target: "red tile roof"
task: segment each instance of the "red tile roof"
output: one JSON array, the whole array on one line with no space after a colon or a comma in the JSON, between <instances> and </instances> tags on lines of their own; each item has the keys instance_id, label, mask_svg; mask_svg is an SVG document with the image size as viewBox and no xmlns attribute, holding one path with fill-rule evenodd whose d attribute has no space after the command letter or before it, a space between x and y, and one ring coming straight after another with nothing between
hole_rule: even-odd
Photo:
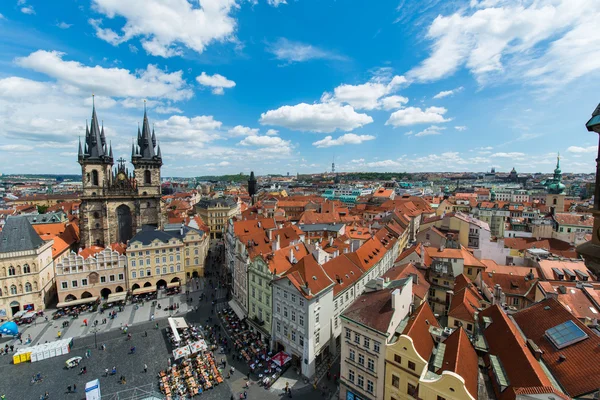
<instances>
[{"instance_id":1,"label":"red tile roof","mask_svg":"<svg viewBox=\"0 0 600 400\"><path fill-rule=\"evenodd\" d=\"M412 286L413 295L417 296L421 300L425 299L430 287L430 285L425 278L424 274L412 263L406 263L391 268L382 276L384 279L388 278L391 280L399 280L413 275L413 288Z\"/></svg>"},{"instance_id":2,"label":"red tile roof","mask_svg":"<svg viewBox=\"0 0 600 400\"><path fill-rule=\"evenodd\" d=\"M465 386L468 391L474 398L478 398L478 377L479 373L478 362L478 357L476 351L471 343L467 334L462 328L458 328L444 341L445 349L442 367L435 373L440 374L444 371L451 371L461 376L465 381Z\"/></svg>"},{"instance_id":3,"label":"red tile roof","mask_svg":"<svg viewBox=\"0 0 600 400\"><path fill-rule=\"evenodd\" d=\"M477 291L475 287L469 278L463 274L460 274L456 279L454 289L454 295L452 298L448 313L448 316L464 321L471 322L475 322L475 312L476 312L485 305L482 297Z\"/></svg>"},{"instance_id":4,"label":"red tile roof","mask_svg":"<svg viewBox=\"0 0 600 400\"><path fill-rule=\"evenodd\" d=\"M496 273L484 272L482 275L483 280L490 290L492 290L496 284L499 284L504 294L512 296L522 296L527 298L533 302L535 294L535 289L538 279L529 279L524 276Z\"/></svg>"},{"instance_id":5,"label":"red tile roof","mask_svg":"<svg viewBox=\"0 0 600 400\"><path fill-rule=\"evenodd\" d=\"M561 385L571 397L578 397L599 390L600 364L600 337L577 319L557 300L550 298L533 305L513 315L514 320L527 338L532 339L543 352L541 356L544 362ZM547 338L545 332L550 329L567 321L572 321L589 337L581 341L558 350Z\"/></svg>"},{"instance_id":6,"label":"red tile roof","mask_svg":"<svg viewBox=\"0 0 600 400\"><path fill-rule=\"evenodd\" d=\"M554 218L556 222L562 225L582 226L587 227L593 227L594 219L592 215L590 214L566 213L555 213Z\"/></svg>"},{"instance_id":7,"label":"red tile roof","mask_svg":"<svg viewBox=\"0 0 600 400\"><path fill-rule=\"evenodd\" d=\"M433 338L429 331L429 327L432 326L438 327L440 326L431 309L428 303L426 302L420 305L410 317L408 322L402 333L404 335L411 337L416 350L422 358L428 361L430 358L435 345L435 343Z\"/></svg>"},{"instance_id":8,"label":"red tile roof","mask_svg":"<svg viewBox=\"0 0 600 400\"><path fill-rule=\"evenodd\" d=\"M362 325L383 333L387 332L390 326L394 313L392 306L392 292L399 288L393 288L385 289L364 293L355 300L342 314L346 318Z\"/></svg>"},{"instance_id":9,"label":"red tile roof","mask_svg":"<svg viewBox=\"0 0 600 400\"><path fill-rule=\"evenodd\" d=\"M487 354L499 357L511 386L501 393L493 376L491 380L496 396L500 400L515 399L515 389L526 387L551 387L552 383L545 373L542 367L528 348L526 342L515 325L496 304L482 311L479 315L480 326L482 326L482 331L489 349ZM490 318L492 323L485 329L483 325L484 316ZM485 356L485 363L489 366L489 357Z\"/></svg>"},{"instance_id":10,"label":"red tile roof","mask_svg":"<svg viewBox=\"0 0 600 400\"><path fill-rule=\"evenodd\" d=\"M298 262L290 267L283 276L288 278L296 288L305 298L309 299L313 297L334 284L334 282L328 275L320 264L315 259L311 254L305 256ZM310 290L310 294L304 290L308 287Z\"/></svg>"},{"instance_id":11,"label":"red tile roof","mask_svg":"<svg viewBox=\"0 0 600 400\"><path fill-rule=\"evenodd\" d=\"M352 286L355 282L359 280L362 275L362 270L349 259L345 253L340 255L323 264L323 268L329 277L336 282L333 293L334 297L338 296L341 293Z\"/></svg>"}]
</instances>

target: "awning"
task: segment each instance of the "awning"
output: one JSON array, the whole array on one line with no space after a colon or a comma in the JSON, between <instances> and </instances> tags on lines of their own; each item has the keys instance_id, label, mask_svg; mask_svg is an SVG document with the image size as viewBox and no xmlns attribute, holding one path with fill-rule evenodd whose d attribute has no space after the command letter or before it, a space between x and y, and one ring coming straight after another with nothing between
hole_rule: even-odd
<instances>
[{"instance_id":1,"label":"awning","mask_svg":"<svg viewBox=\"0 0 600 400\"><path fill-rule=\"evenodd\" d=\"M22 319L26 319L35 317L37 313L35 312L29 312L25 314L22 317Z\"/></svg>"},{"instance_id":2,"label":"awning","mask_svg":"<svg viewBox=\"0 0 600 400\"><path fill-rule=\"evenodd\" d=\"M118 292L116 293L112 293L108 295L107 301L110 302L114 302L125 301L127 296L127 292Z\"/></svg>"},{"instance_id":3,"label":"awning","mask_svg":"<svg viewBox=\"0 0 600 400\"><path fill-rule=\"evenodd\" d=\"M282 351L281 351L272 357L272 361L280 367L284 365L292 359L292 357L286 353Z\"/></svg>"},{"instance_id":4,"label":"awning","mask_svg":"<svg viewBox=\"0 0 600 400\"><path fill-rule=\"evenodd\" d=\"M98 296L93 296L95 297L84 298L82 299L65 302L59 303L57 304L57 308L62 308L74 306L91 303L91 302L95 302L98 300Z\"/></svg>"},{"instance_id":5,"label":"awning","mask_svg":"<svg viewBox=\"0 0 600 400\"><path fill-rule=\"evenodd\" d=\"M138 295L150 293L155 292L157 291L156 287L144 287L142 288L135 289L132 291L132 295Z\"/></svg>"},{"instance_id":6,"label":"awning","mask_svg":"<svg viewBox=\"0 0 600 400\"><path fill-rule=\"evenodd\" d=\"M191 349L190 351L189 346L183 346L185 347L178 348L174 350L173 351L173 355L175 360L185 357L191 354Z\"/></svg>"},{"instance_id":7,"label":"awning","mask_svg":"<svg viewBox=\"0 0 600 400\"><path fill-rule=\"evenodd\" d=\"M167 288L172 288L179 287L181 286L181 282L179 281L175 282L174 282L167 284Z\"/></svg>"},{"instance_id":8,"label":"awning","mask_svg":"<svg viewBox=\"0 0 600 400\"><path fill-rule=\"evenodd\" d=\"M184 329L188 327L187 323L186 323L184 318L178 317L180 318L174 318L170 317L169 319L168 317L168 322L173 334L174 338L176 342L180 342L181 339L178 332L178 329Z\"/></svg>"},{"instance_id":9,"label":"awning","mask_svg":"<svg viewBox=\"0 0 600 400\"><path fill-rule=\"evenodd\" d=\"M228 304L230 304L229 305L240 320L242 320L245 318L245 314L243 310L238 304L235 300L230 300Z\"/></svg>"}]
</instances>

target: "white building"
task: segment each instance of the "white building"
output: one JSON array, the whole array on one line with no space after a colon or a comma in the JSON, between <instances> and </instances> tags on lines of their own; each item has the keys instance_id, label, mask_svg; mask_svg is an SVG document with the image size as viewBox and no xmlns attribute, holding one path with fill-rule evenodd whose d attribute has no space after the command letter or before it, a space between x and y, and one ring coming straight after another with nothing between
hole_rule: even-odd
<instances>
[{"instance_id":1,"label":"white building","mask_svg":"<svg viewBox=\"0 0 600 400\"><path fill-rule=\"evenodd\" d=\"M370 292L359 296L341 316L343 337L341 347L340 398L383 399L385 383L385 348L387 339L392 336L402 320L410 313L412 301L412 276L404 279L396 281L385 289Z\"/></svg>"},{"instance_id":2,"label":"white building","mask_svg":"<svg viewBox=\"0 0 600 400\"><path fill-rule=\"evenodd\" d=\"M313 377L319 367L325 367L330 359L329 344L331 337L331 324L333 312L333 290L334 282L317 262L310 253L297 262L278 279L273 281L273 303L274 309L272 323L272 341L276 350L283 350L292 356L292 362L295 367L299 368L302 374L309 378Z\"/></svg>"}]
</instances>

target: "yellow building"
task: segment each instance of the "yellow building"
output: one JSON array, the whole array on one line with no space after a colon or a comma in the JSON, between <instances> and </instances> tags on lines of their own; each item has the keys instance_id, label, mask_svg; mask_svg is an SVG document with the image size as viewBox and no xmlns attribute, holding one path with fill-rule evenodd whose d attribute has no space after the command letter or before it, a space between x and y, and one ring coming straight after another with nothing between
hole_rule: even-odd
<instances>
[{"instance_id":1,"label":"yellow building","mask_svg":"<svg viewBox=\"0 0 600 400\"><path fill-rule=\"evenodd\" d=\"M52 256L52 240L46 241L42 240L25 217L9 217L0 234L0 320L5 320L10 318L19 311L28 310L44 310L54 291L54 264Z\"/></svg>"},{"instance_id":2,"label":"yellow building","mask_svg":"<svg viewBox=\"0 0 600 400\"><path fill-rule=\"evenodd\" d=\"M196 205L196 209L198 214L206 225L210 228L210 238L212 239L221 238L228 222L230 218L240 214L240 204L232 198L224 198L206 199L200 200Z\"/></svg>"},{"instance_id":3,"label":"yellow building","mask_svg":"<svg viewBox=\"0 0 600 400\"><path fill-rule=\"evenodd\" d=\"M478 381L478 360L477 355L464 330L458 329L436 348L436 341L434 337L443 338L442 331L429 306L425 302L404 322L386 347L385 374L385 387L384 400L418 399L427 400L473 400L477 399Z\"/></svg>"}]
</instances>

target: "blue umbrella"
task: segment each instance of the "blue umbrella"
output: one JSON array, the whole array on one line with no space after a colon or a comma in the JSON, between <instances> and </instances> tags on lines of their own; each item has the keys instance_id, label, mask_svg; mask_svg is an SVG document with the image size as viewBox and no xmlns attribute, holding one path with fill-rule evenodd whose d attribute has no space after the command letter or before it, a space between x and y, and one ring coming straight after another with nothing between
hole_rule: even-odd
<instances>
[{"instance_id":1,"label":"blue umbrella","mask_svg":"<svg viewBox=\"0 0 600 400\"><path fill-rule=\"evenodd\" d=\"M16 323L12 321L7 321L9 322L6 322L0 326L0 333L3 334L11 335L16 336L18 333L18 327Z\"/></svg>"}]
</instances>

